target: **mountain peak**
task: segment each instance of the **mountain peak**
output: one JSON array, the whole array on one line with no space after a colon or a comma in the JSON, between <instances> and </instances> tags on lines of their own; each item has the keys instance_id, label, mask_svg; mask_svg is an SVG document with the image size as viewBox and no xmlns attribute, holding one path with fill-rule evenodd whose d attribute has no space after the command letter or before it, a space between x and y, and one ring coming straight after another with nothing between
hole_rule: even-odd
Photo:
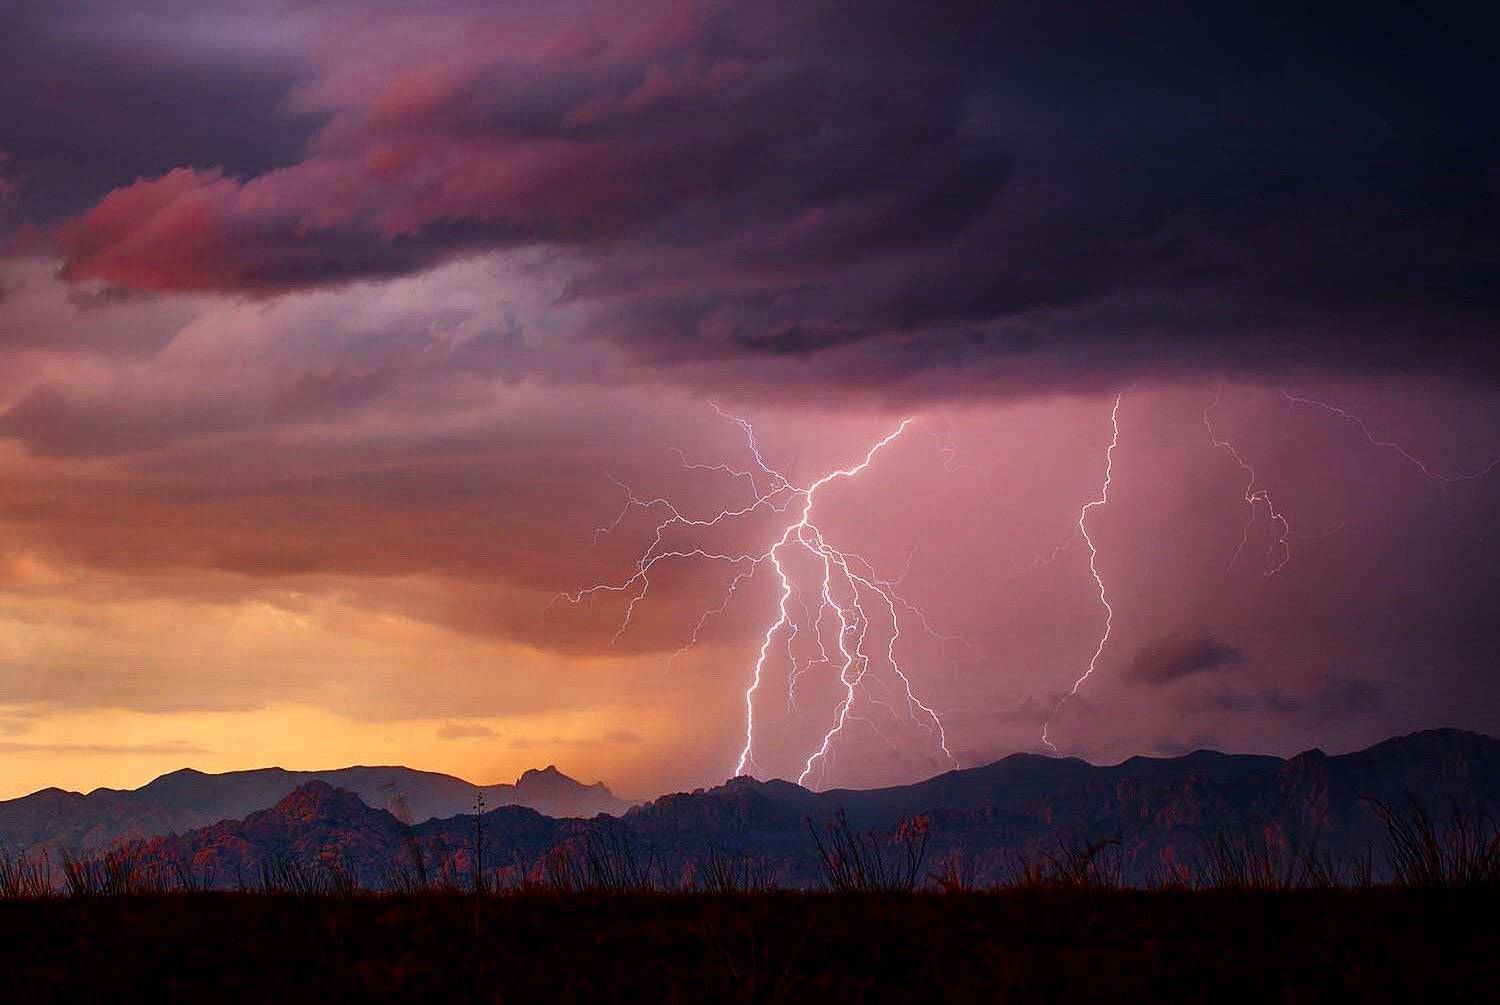
<instances>
[{"instance_id":1,"label":"mountain peak","mask_svg":"<svg viewBox=\"0 0 1500 1005\"><path fill-rule=\"evenodd\" d=\"M559 771L555 764L549 764L545 768L539 769L527 769L520 777L518 781L530 778L563 778L573 782L573 780Z\"/></svg>"},{"instance_id":2,"label":"mountain peak","mask_svg":"<svg viewBox=\"0 0 1500 1005\"><path fill-rule=\"evenodd\" d=\"M533 808L546 815L557 817L591 817L599 813L617 815L625 810L628 804L616 798L602 782L584 784L560 771L554 764L541 769L529 769L518 778L515 787L515 801Z\"/></svg>"},{"instance_id":3,"label":"mountain peak","mask_svg":"<svg viewBox=\"0 0 1500 1005\"><path fill-rule=\"evenodd\" d=\"M368 813L372 810L357 794L349 790L336 787L323 780L311 780L300 785L281 799L267 812L292 821L309 822L354 814Z\"/></svg>"}]
</instances>

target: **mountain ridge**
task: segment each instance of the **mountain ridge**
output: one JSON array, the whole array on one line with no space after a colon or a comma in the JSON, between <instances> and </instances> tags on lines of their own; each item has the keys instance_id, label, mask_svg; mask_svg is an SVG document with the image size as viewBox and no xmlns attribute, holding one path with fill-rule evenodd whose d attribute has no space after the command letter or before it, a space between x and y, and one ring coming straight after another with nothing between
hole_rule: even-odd
<instances>
[{"instance_id":1,"label":"mountain ridge","mask_svg":"<svg viewBox=\"0 0 1500 1005\"><path fill-rule=\"evenodd\" d=\"M629 845L667 877L694 877L710 857L721 852L751 859L785 886L814 886L821 875L809 832L843 813L853 831L889 834L903 820L923 815L931 825L930 861L961 853L980 882L1004 879L1022 857L1056 853L1059 842L1074 844L1113 837L1125 876L1142 881L1191 858L1217 835L1266 841L1288 852L1316 849L1341 862L1384 847L1385 833L1367 799L1398 804L1414 793L1441 815L1450 803L1500 809L1500 740L1460 730L1417 732L1340 756L1311 750L1286 758L1201 751L1175 758L1134 758L1105 767L1075 759L1018 754L978 768L955 770L904 787L813 792L781 780L735 778L713 788L666 794L615 817L556 819L516 805L484 813L485 869L540 876L559 847L576 856L590 831ZM310 782L293 794L320 809L296 818L284 807L140 845L144 855L167 858L222 877L252 875L274 855L338 855L369 886L386 884L416 840L430 863L446 863L451 875L471 875L474 816L466 814L405 826L393 816L322 782Z\"/></svg>"},{"instance_id":2,"label":"mountain ridge","mask_svg":"<svg viewBox=\"0 0 1500 1005\"><path fill-rule=\"evenodd\" d=\"M620 814L630 806L601 783L583 784L550 766L546 769L529 769L514 782L479 786L451 775L400 766L354 765L321 771L295 771L276 766L216 773L185 767L160 775L135 789L95 788L86 794L52 787L0 803L0 849L17 854L49 849L79 853L95 851L121 841L189 831L271 807L285 795L310 781L325 781L353 792L372 807L387 808L413 823L470 812L480 792L488 806L524 805L556 817Z\"/></svg>"}]
</instances>

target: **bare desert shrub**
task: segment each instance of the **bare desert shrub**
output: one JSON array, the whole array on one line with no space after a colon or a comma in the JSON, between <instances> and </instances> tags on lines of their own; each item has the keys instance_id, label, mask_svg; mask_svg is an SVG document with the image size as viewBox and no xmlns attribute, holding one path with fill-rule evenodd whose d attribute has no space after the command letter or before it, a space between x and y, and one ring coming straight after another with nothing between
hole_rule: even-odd
<instances>
[{"instance_id":1,"label":"bare desert shrub","mask_svg":"<svg viewBox=\"0 0 1500 1005\"><path fill-rule=\"evenodd\" d=\"M1500 832L1490 814L1452 805L1448 826L1440 828L1416 797L1410 797L1406 810L1396 809L1374 799L1367 800L1385 826L1389 840L1388 861L1392 882L1399 886L1422 889L1490 888L1500 884Z\"/></svg>"},{"instance_id":2,"label":"bare desert shrub","mask_svg":"<svg viewBox=\"0 0 1500 1005\"><path fill-rule=\"evenodd\" d=\"M824 828L827 844L810 821L809 826L819 855L826 888L836 892L909 892L915 889L922 872L930 830L929 818L922 816L903 821L886 842L873 831L864 835L854 834L842 809Z\"/></svg>"}]
</instances>

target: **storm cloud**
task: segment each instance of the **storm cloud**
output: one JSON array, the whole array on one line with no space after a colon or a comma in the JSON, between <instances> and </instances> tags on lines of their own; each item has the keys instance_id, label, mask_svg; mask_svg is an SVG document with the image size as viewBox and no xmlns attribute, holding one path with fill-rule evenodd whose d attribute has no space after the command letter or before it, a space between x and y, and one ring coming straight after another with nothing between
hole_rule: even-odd
<instances>
[{"instance_id":1,"label":"storm cloud","mask_svg":"<svg viewBox=\"0 0 1500 1005\"><path fill-rule=\"evenodd\" d=\"M1078 5L880 2L853 10L836 3L483 4L444 0L420 5L196 4L190 17L164 1L116 30L96 5L21 5L8 40L12 101L0 117L17 172L45 180L31 206L72 278L155 292L216 292L255 296L419 273L459 257L548 248L569 264L547 314L565 315L574 332L618 343L650 371L698 366L717 384L815 373L824 384L918 388L952 382L1004 391L1053 385L1087 387L1135 376L1323 369L1495 376L1493 312L1500 303L1495 91L1478 10L1426 16L1399 5ZM86 120L47 117L61 87L89 96ZM66 150L111 151L110 161L61 155ZM205 46L235 29L239 44Z\"/></svg>"}]
</instances>

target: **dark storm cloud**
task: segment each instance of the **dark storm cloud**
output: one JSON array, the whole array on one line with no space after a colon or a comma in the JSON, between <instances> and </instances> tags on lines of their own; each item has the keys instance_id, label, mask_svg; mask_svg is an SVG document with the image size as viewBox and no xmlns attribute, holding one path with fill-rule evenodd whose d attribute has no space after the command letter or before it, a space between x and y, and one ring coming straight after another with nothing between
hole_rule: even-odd
<instances>
[{"instance_id":1,"label":"dark storm cloud","mask_svg":"<svg viewBox=\"0 0 1500 1005\"><path fill-rule=\"evenodd\" d=\"M1139 648L1125 671L1126 676L1146 684L1155 685L1169 684L1185 678L1208 674L1243 661L1244 657L1237 649L1219 640L1205 636L1171 635L1150 641Z\"/></svg>"},{"instance_id":2,"label":"dark storm cloud","mask_svg":"<svg viewBox=\"0 0 1500 1005\"><path fill-rule=\"evenodd\" d=\"M276 40L277 19L286 18L293 5L281 2L202 4L171 0L132 0L128 5L107 0L19 0L0 9L0 93L5 94L0 140L9 156L9 176L24 184L27 218L42 224L85 209L114 188L182 166L220 166L233 173L254 174L294 160L317 125L317 117L295 114L283 104L286 94L308 71L304 55Z\"/></svg>"},{"instance_id":3,"label":"dark storm cloud","mask_svg":"<svg viewBox=\"0 0 1500 1005\"><path fill-rule=\"evenodd\" d=\"M5 80L20 102L0 115L17 169L51 179L37 209L94 201L54 232L69 276L151 291L277 292L413 273L466 254L538 245L566 248L578 265L561 303L582 310L580 329L625 344L645 364L783 375L793 359L807 378L860 385L963 379L998 386L1112 381L1129 372L1279 371L1306 366L1495 374L1493 315L1500 302L1495 88L1479 12L1378 5L1220 5L868 4L725 3L595 7L447 3L352 9L333 4L200 7L209 22L240 25L247 43L213 48L159 15L144 46L139 22L97 19L85 33L72 5L22 7L10 45L29 47ZM153 89L171 86L188 101L184 111L164 116ZM43 113L54 98L72 110L56 122Z\"/></svg>"},{"instance_id":4,"label":"dark storm cloud","mask_svg":"<svg viewBox=\"0 0 1500 1005\"><path fill-rule=\"evenodd\" d=\"M693 14L656 4L638 15L601 14L574 24L555 17L529 45L507 17L474 18L473 35L453 46L407 52L408 33L389 39L381 31L354 52L325 52L325 76L302 100L338 112L298 164L241 180L217 169L182 168L120 188L61 233L71 273L151 289L227 289L263 292L410 272L471 250L530 244L640 242L662 252L719 245L714 255L749 282L758 255L774 270L835 265L879 251L943 242L969 225L988 206L1005 181L1004 156L997 144L965 123L966 70L914 51L881 66L856 49L845 66L825 61L834 43L819 20L751 9ZM399 46L391 76L372 91L346 92L340 76L386 44Z\"/></svg>"}]
</instances>

